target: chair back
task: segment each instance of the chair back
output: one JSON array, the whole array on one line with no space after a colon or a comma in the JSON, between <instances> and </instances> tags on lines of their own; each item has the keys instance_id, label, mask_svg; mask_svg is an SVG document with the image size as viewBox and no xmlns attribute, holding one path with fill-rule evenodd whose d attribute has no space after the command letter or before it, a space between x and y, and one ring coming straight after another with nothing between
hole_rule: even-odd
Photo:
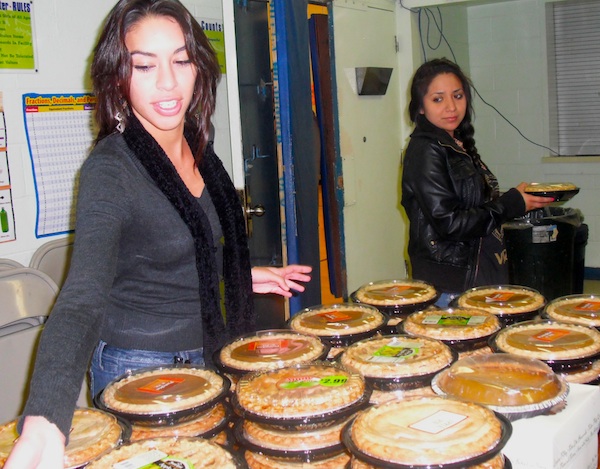
<instances>
[{"instance_id":1,"label":"chair back","mask_svg":"<svg viewBox=\"0 0 600 469\"><path fill-rule=\"evenodd\" d=\"M62 287L67 276L71 258L73 246L73 239L70 235L66 237L50 241L40 246L34 253L29 264L29 268L34 268L43 272L50 276L59 287Z\"/></svg>"}]
</instances>

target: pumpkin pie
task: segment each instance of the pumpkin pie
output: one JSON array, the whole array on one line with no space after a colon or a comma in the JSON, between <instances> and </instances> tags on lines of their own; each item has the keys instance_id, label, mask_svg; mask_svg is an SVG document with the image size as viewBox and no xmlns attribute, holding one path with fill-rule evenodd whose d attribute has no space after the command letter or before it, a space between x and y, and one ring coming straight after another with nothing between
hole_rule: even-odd
<instances>
[{"instance_id":1,"label":"pumpkin pie","mask_svg":"<svg viewBox=\"0 0 600 469\"><path fill-rule=\"evenodd\" d=\"M545 298L538 292L532 289L526 287L506 285L495 286L477 287L467 291L458 297L457 302L460 307L481 309L500 316L529 313L537 313L545 304Z\"/></svg>"},{"instance_id":2,"label":"pumpkin pie","mask_svg":"<svg viewBox=\"0 0 600 469\"><path fill-rule=\"evenodd\" d=\"M590 294L588 295L571 295L557 298L549 303L545 309L545 314L548 318L561 321L569 322L596 327L600 327L600 296Z\"/></svg>"},{"instance_id":3,"label":"pumpkin pie","mask_svg":"<svg viewBox=\"0 0 600 469\"><path fill-rule=\"evenodd\" d=\"M437 297L437 292L433 286L423 281L403 279L405 280L385 280L369 283L360 287L355 293L356 300L360 302L377 306L401 306L421 304L435 301Z\"/></svg>"}]
</instances>

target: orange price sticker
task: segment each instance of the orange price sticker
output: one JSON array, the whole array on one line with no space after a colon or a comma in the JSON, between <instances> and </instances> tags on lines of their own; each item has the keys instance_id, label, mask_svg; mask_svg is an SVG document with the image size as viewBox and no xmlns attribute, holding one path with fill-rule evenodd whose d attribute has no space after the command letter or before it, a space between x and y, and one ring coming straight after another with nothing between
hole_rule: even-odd
<instances>
[{"instance_id":1,"label":"orange price sticker","mask_svg":"<svg viewBox=\"0 0 600 469\"><path fill-rule=\"evenodd\" d=\"M533 338L540 341L547 342L552 342L558 340L563 337L569 334L569 331L564 330L552 329L546 329L535 335L534 334Z\"/></svg>"},{"instance_id":2,"label":"orange price sticker","mask_svg":"<svg viewBox=\"0 0 600 469\"><path fill-rule=\"evenodd\" d=\"M496 292L486 297L486 301L491 302L506 302L510 300L514 295L514 293L512 292Z\"/></svg>"},{"instance_id":3,"label":"orange price sticker","mask_svg":"<svg viewBox=\"0 0 600 469\"><path fill-rule=\"evenodd\" d=\"M273 353L274 350L286 350L289 346L289 339L283 339L281 340L264 340L254 341L248 344L248 350L254 352L259 353Z\"/></svg>"},{"instance_id":4,"label":"orange price sticker","mask_svg":"<svg viewBox=\"0 0 600 469\"><path fill-rule=\"evenodd\" d=\"M317 314L327 322L337 322L346 321L351 319L351 316L340 311L334 311L332 312L328 312Z\"/></svg>"},{"instance_id":5,"label":"orange price sticker","mask_svg":"<svg viewBox=\"0 0 600 469\"><path fill-rule=\"evenodd\" d=\"M183 378L176 378L172 377L170 378L159 378L139 388L138 387L138 391L147 393L156 394L162 394L166 390L170 388L175 385L180 384L186 380Z\"/></svg>"},{"instance_id":6,"label":"orange price sticker","mask_svg":"<svg viewBox=\"0 0 600 469\"><path fill-rule=\"evenodd\" d=\"M578 311L581 311L596 312L600 311L600 302L590 301L585 301L583 302L578 304L574 309Z\"/></svg>"}]
</instances>

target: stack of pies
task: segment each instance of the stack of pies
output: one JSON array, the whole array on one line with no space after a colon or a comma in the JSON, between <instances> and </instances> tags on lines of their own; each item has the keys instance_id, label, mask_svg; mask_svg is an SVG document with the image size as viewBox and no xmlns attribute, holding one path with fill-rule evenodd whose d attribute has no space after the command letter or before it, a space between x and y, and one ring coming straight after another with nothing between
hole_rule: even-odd
<instances>
[{"instance_id":1,"label":"stack of pies","mask_svg":"<svg viewBox=\"0 0 600 469\"><path fill-rule=\"evenodd\" d=\"M232 415L231 407L225 402L221 402L202 412L193 419L185 422L173 425L162 425L156 426L135 424L131 426L131 437L128 439L132 442L151 438L164 437L198 437L205 438L220 444L227 444L229 440L228 430Z\"/></svg>"},{"instance_id":2,"label":"stack of pies","mask_svg":"<svg viewBox=\"0 0 600 469\"><path fill-rule=\"evenodd\" d=\"M341 430L350 417L369 404L370 391L361 375L341 365L328 362L316 362L311 364L293 366L244 375L237 384L232 403L235 410L243 419L236 424L235 431L237 439L244 451L249 467L260 468L300 467L305 468L333 468L344 467L350 460L341 439Z\"/></svg>"},{"instance_id":3,"label":"stack of pies","mask_svg":"<svg viewBox=\"0 0 600 469\"><path fill-rule=\"evenodd\" d=\"M544 314L547 318L560 321L569 322L600 328L600 296L592 294L579 294L575 295L570 295L557 298L552 301L546 306Z\"/></svg>"},{"instance_id":4,"label":"stack of pies","mask_svg":"<svg viewBox=\"0 0 600 469\"><path fill-rule=\"evenodd\" d=\"M345 453L345 447L341 441L341 431L348 421L349 417L335 422L328 426L292 431L248 420L240 420L235 427L235 433L238 443L246 450L251 467L288 467L288 464L304 463L309 465L299 467L312 467L311 463L319 465L313 467L337 467L323 461L332 459L339 462L339 457ZM268 458L262 461L263 466L257 463L262 458ZM349 458L346 454L346 464Z\"/></svg>"},{"instance_id":5,"label":"stack of pies","mask_svg":"<svg viewBox=\"0 0 600 469\"><path fill-rule=\"evenodd\" d=\"M297 469L335 469L346 468L350 460L350 456L346 451L342 451L332 456L312 460L302 461L271 456L258 452L246 450L244 454L249 469L280 469L284 468Z\"/></svg>"},{"instance_id":6,"label":"stack of pies","mask_svg":"<svg viewBox=\"0 0 600 469\"><path fill-rule=\"evenodd\" d=\"M500 285L496 286L488 286L478 287L468 290L456 299L458 306L465 308L475 308L484 310L497 316L507 325L516 322L533 319L540 311L544 306L546 302L544 297L537 291L531 288L521 286L505 285Z\"/></svg>"},{"instance_id":7,"label":"stack of pies","mask_svg":"<svg viewBox=\"0 0 600 469\"><path fill-rule=\"evenodd\" d=\"M499 454L509 437L512 429L510 422L484 406L456 399L437 397L420 397L391 402L373 407L359 413L356 417L343 431L343 441L356 459L375 467L397 468L414 467L470 467L488 461Z\"/></svg>"},{"instance_id":8,"label":"stack of pies","mask_svg":"<svg viewBox=\"0 0 600 469\"><path fill-rule=\"evenodd\" d=\"M284 329L275 329L273 330L263 330L236 338L223 346L215 355L215 363L223 372L232 377L235 383L244 373L275 369L300 364L307 364L324 358L328 355L329 348L316 336L300 332Z\"/></svg>"},{"instance_id":9,"label":"stack of pies","mask_svg":"<svg viewBox=\"0 0 600 469\"><path fill-rule=\"evenodd\" d=\"M386 318L377 308L365 304L345 303L323 305L307 308L297 313L289 322L289 326L294 330L299 332L318 336L322 341L333 347L344 347L374 334L385 325Z\"/></svg>"},{"instance_id":10,"label":"stack of pies","mask_svg":"<svg viewBox=\"0 0 600 469\"><path fill-rule=\"evenodd\" d=\"M360 341L352 345L341 355L340 362L347 367L363 375L367 381L375 389L383 391L405 390L429 386L432 378L435 374L452 364L457 358L457 354L451 348L440 341L423 337L412 337L408 335L388 335L383 337L378 336Z\"/></svg>"},{"instance_id":11,"label":"stack of pies","mask_svg":"<svg viewBox=\"0 0 600 469\"><path fill-rule=\"evenodd\" d=\"M555 371L569 368L574 369L579 365L584 366L589 364L600 355L600 332L594 328L577 324L547 320L537 320L518 323L503 329L494 336L490 344L496 351L515 354L520 356L539 359L549 364Z\"/></svg>"},{"instance_id":12,"label":"stack of pies","mask_svg":"<svg viewBox=\"0 0 600 469\"><path fill-rule=\"evenodd\" d=\"M439 340L451 346L457 350L464 351L476 349L485 346L489 337L501 328L500 321L496 315L481 309L461 307L445 309L431 307L425 310L413 313L402 322L402 330L410 335L427 337Z\"/></svg>"},{"instance_id":13,"label":"stack of pies","mask_svg":"<svg viewBox=\"0 0 600 469\"><path fill-rule=\"evenodd\" d=\"M96 397L95 402L99 408L119 416L135 425L157 426L178 424L192 421L223 400L229 391L230 383L228 379L211 370L191 365L145 368L127 373L114 380Z\"/></svg>"},{"instance_id":14,"label":"stack of pies","mask_svg":"<svg viewBox=\"0 0 600 469\"><path fill-rule=\"evenodd\" d=\"M539 360L510 354L499 353L461 359L434 377L432 384L434 391L439 394L465 400L487 406L491 409L501 413L511 420L547 413L551 409L565 401L569 390L567 382L553 371L549 366Z\"/></svg>"},{"instance_id":15,"label":"stack of pies","mask_svg":"<svg viewBox=\"0 0 600 469\"><path fill-rule=\"evenodd\" d=\"M96 409L86 408L77 408L75 411L69 436L69 442L65 450L64 462L65 468L75 468L83 466L104 453L116 447L121 443L122 433L122 427L114 416ZM18 437L17 426L18 420L14 420L0 426L0 467L3 467L15 441Z\"/></svg>"},{"instance_id":16,"label":"stack of pies","mask_svg":"<svg viewBox=\"0 0 600 469\"><path fill-rule=\"evenodd\" d=\"M85 469L103 469L120 467L124 468L181 467L216 469L236 469L244 466L230 452L218 444L199 438L158 438L145 440L123 445L111 451L89 464Z\"/></svg>"},{"instance_id":17,"label":"stack of pies","mask_svg":"<svg viewBox=\"0 0 600 469\"><path fill-rule=\"evenodd\" d=\"M362 286L355 292L351 296L354 302L368 304L376 307L381 311L390 315L407 314L418 309L422 309L434 303L437 299L439 295L435 288L431 285L425 282L417 280L402 279L400 280L383 280L375 282L371 282Z\"/></svg>"}]
</instances>

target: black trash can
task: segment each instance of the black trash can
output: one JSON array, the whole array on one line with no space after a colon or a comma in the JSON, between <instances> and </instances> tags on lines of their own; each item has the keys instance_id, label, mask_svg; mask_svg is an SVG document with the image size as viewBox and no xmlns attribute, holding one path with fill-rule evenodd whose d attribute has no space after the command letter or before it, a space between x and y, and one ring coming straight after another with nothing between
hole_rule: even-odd
<instances>
[{"instance_id":1,"label":"black trash can","mask_svg":"<svg viewBox=\"0 0 600 469\"><path fill-rule=\"evenodd\" d=\"M575 293L574 276L574 265L575 235L581 224L581 213L578 209L555 207L548 207L529 212L526 216L512 221L504 225L504 232L508 258L509 278L511 284L527 286L536 289L549 301L558 297Z\"/></svg>"},{"instance_id":2,"label":"black trash can","mask_svg":"<svg viewBox=\"0 0 600 469\"><path fill-rule=\"evenodd\" d=\"M583 222L577 229L575 233L574 247L573 278L573 294L581 294L584 290L585 266L585 251L589 236L589 226Z\"/></svg>"}]
</instances>

